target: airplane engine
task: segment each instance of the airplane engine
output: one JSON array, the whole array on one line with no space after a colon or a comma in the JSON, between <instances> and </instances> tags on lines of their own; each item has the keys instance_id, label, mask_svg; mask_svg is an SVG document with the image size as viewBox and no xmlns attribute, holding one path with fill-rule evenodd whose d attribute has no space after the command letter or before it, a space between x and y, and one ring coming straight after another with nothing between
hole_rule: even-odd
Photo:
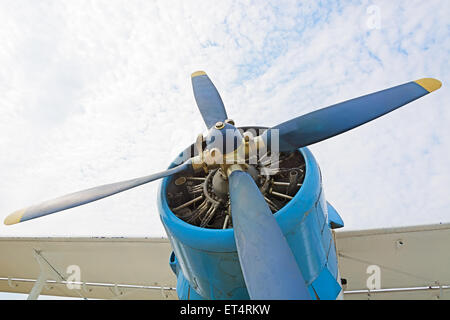
<instances>
[{"instance_id":1,"label":"airplane engine","mask_svg":"<svg viewBox=\"0 0 450 320\"><path fill-rule=\"evenodd\" d=\"M343 297L332 229L342 227L343 223L338 213L325 199L319 166L306 146L328 139L376 119L440 88L442 84L438 79L424 78L346 101L296 117L270 128L254 127L236 128L233 120L229 118L218 90L204 71L198 71L191 74L194 97L208 131L205 139L201 133L195 142L175 159L168 170L128 180L103 185L72 193L15 211L5 218L5 225L12 225L90 203L163 178L158 195L158 206L161 219L173 248L169 264L177 277L177 292L180 299L282 299L291 300L334 299Z\"/></svg>"},{"instance_id":2,"label":"airplane engine","mask_svg":"<svg viewBox=\"0 0 450 320\"><path fill-rule=\"evenodd\" d=\"M240 265L235 242L226 177L220 173L220 169L204 172L188 174L183 172L163 179L158 194L158 205L161 219L173 248L170 264L177 277L177 292L180 299L249 299ZM336 299L341 290L334 241L331 229L344 226L336 211L326 202L322 187L320 170L311 152L305 147L293 152L281 153L276 163L268 156L259 157L257 163L249 166L248 171L256 183L275 217L286 239L306 282L311 297L318 299ZM255 131L259 135L266 128L256 127L239 128L242 132ZM170 167L176 166L175 161Z\"/></svg>"}]
</instances>

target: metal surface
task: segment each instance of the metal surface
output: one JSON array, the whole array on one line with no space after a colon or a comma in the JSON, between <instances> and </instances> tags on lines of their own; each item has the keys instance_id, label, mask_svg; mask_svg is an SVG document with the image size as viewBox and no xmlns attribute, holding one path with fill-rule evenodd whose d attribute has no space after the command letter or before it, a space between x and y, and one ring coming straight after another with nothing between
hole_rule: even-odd
<instances>
[{"instance_id":1,"label":"metal surface","mask_svg":"<svg viewBox=\"0 0 450 320\"><path fill-rule=\"evenodd\" d=\"M81 266L81 280L85 283L79 292L68 289L66 283L60 283L52 279L46 281L41 294L69 297L107 299L176 299L176 279L168 266L171 249L168 239L136 238L0 238L0 292L30 293L40 273L40 268L34 256L34 249L39 249L45 258L63 274L68 265L76 264ZM450 299L450 255L447 247L450 242L450 224L353 231L336 231L335 235L339 256L341 278L346 280L344 299ZM381 289L368 291L366 282L370 274L366 273L368 265L379 265L381 270ZM222 259L222 266L232 266L232 259L225 265ZM404 244L399 247L399 239Z\"/></svg>"},{"instance_id":2,"label":"metal surface","mask_svg":"<svg viewBox=\"0 0 450 320\"><path fill-rule=\"evenodd\" d=\"M336 231L335 235L338 251L339 266L342 279L346 279L347 283L344 289L346 299L450 299L447 286L450 285L450 253L449 249L450 237L450 224L440 224L436 225L353 231ZM372 290L368 292L367 282L371 273L367 272L369 266L378 266L380 271L380 290ZM443 286L441 294L439 286Z\"/></svg>"},{"instance_id":3,"label":"metal surface","mask_svg":"<svg viewBox=\"0 0 450 320\"><path fill-rule=\"evenodd\" d=\"M241 135L237 128L229 121L223 103L217 90L206 74L202 71L192 74L194 95L205 123L210 130L206 138L199 136L197 140L197 157L186 160L186 153L171 164L171 169L158 174L94 188L72 194L15 212L5 220L5 224L13 224L94 201L164 177L158 197L158 206L163 223L174 251L169 264L177 276L177 294L184 299L246 299L250 297L294 298L307 297L306 291L285 296L293 288L305 288L297 281L301 277L312 299L337 299L342 292L337 264L337 257L331 229L344 226L338 213L326 202L322 187L322 180L317 163L307 148L300 148L334 136L373 120L439 88L442 84L436 79L422 79L341 103L292 119L268 130L261 136ZM277 243L268 260L277 260L282 266L278 273L273 269L265 276L266 285L261 275L247 282L247 290L240 265L244 268L245 279L254 278L255 273L266 269L256 261L264 257L260 249ZM299 155L304 159L304 170L298 165L286 168L288 173L296 167L304 176L304 181L297 181L295 176L272 180L271 175L283 174L282 163ZM43 255L53 270L62 270L68 261L66 252L45 249ZM229 211L230 204L224 192L226 178L240 181L229 186L233 201L231 208L237 208L240 221L236 230L230 229L233 225L233 214ZM92 255L92 265L85 261L86 251L75 260L81 262L86 270L100 270L99 261L108 261L107 256ZM112 292L119 297L122 288L129 287L130 280L125 284L114 284ZM128 257L116 246L114 251L121 254L119 260L129 264L133 257ZM339 252L339 258L362 262L366 260ZM45 287L44 278L37 276L36 293ZM214 169L223 174L224 179L213 184ZM396 249L401 250L406 243L402 238L395 241ZM190 178L204 178L197 186L189 185ZM262 156L257 164L249 162L258 155ZM106 255L105 247L92 252ZM8 287L12 287L11 276L6 276ZM192 172L181 177L179 173L187 169ZM266 227L266 232L255 232L258 228ZM272 156L280 154L279 160L272 160ZM284 238L288 246L278 244ZM171 189L171 181L178 181L172 184L179 189ZM285 263L293 256L296 262ZM192 176L203 172L209 176ZM260 218L271 222L261 224ZM253 250L258 254L249 259ZM144 279L141 275L133 280ZM399 271L388 267L388 271ZM275 229L280 231L275 237ZM228 130L232 135L225 135ZM139 268L146 265L137 264Z\"/></svg>"},{"instance_id":4,"label":"metal surface","mask_svg":"<svg viewBox=\"0 0 450 320\"><path fill-rule=\"evenodd\" d=\"M431 92L421 85L414 81L408 83L336 104L295 118L278 125L268 130L264 134L263 138L270 147L270 130L279 130L279 151L290 151L319 142L337 135L369 122L411 102ZM440 82L431 78L432 82L437 83L434 90L440 88Z\"/></svg>"},{"instance_id":5,"label":"metal surface","mask_svg":"<svg viewBox=\"0 0 450 320\"><path fill-rule=\"evenodd\" d=\"M77 192L66 195L17 211L6 217L5 222L6 225L14 224L41 217L46 215L65 210L101 199L136 187L170 175L178 173L182 171L188 170L192 167L190 161L188 161L181 165L158 173L143 177L115 183L100 186Z\"/></svg>"},{"instance_id":6,"label":"metal surface","mask_svg":"<svg viewBox=\"0 0 450 320\"><path fill-rule=\"evenodd\" d=\"M173 178L164 178L158 196L158 208L165 228L177 259L179 291L177 292L180 298L186 299L190 297L189 293L195 292L197 298L210 299L249 299L239 262L234 235L234 229L215 229L203 228L190 224L176 216L171 210L168 204L167 192L172 182ZM273 214L281 229L300 269L312 298L327 299L336 299L341 290L338 280L337 260L334 243L327 219L327 204L323 194L319 169L313 156L306 147L299 151L305 162L305 176L301 187L292 200L286 202L280 210ZM286 189L285 185L279 187Z\"/></svg>"},{"instance_id":7,"label":"metal surface","mask_svg":"<svg viewBox=\"0 0 450 320\"><path fill-rule=\"evenodd\" d=\"M211 169L207 172L203 171L177 174L168 186L167 193L169 207L180 219L194 225L208 228L219 229L232 228L232 218L230 214L229 187L227 175L231 172L233 168L242 169L240 164L233 165ZM304 177L304 170L305 162L301 153L297 151L290 153L286 153L274 158L270 156L261 157L262 161L257 160L254 164L250 165L246 163L244 167L257 184L272 212L275 213L286 205L301 188ZM270 175L266 174L265 169L270 168L273 160L277 162L276 170ZM244 135L249 132L257 132L258 128L238 128Z\"/></svg>"},{"instance_id":8,"label":"metal surface","mask_svg":"<svg viewBox=\"0 0 450 320\"><path fill-rule=\"evenodd\" d=\"M170 255L172 251L170 244L167 239L140 238L0 238L0 291L7 292L30 293L41 272L39 264L35 257L35 249L61 275L67 279L69 275L67 271L69 266L79 266L82 284L80 290L69 289L65 283L60 283L54 274L50 274L40 294L84 298L107 299L178 299L175 291L176 285L176 279L168 266Z\"/></svg>"},{"instance_id":9,"label":"metal surface","mask_svg":"<svg viewBox=\"0 0 450 320\"><path fill-rule=\"evenodd\" d=\"M249 294L251 299L293 299L302 300L311 299L302 275L289 246L284 236L262 194L250 175L242 171L235 171L229 176L230 186L231 210L233 221L236 244L241 267Z\"/></svg>"},{"instance_id":10,"label":"metal surface","mask_svg":"<svg viewBox=\"0 0 450 320\"><path fill-rule=\"evenodd\" d=\"M226 113L225 108L219 93L214 85L204 71L199 71L192 74L191 78L194 92L194 96L201 114L207 127L210 128L218 122L224 122L228 117Z\"/></svg>"}]
</instances>

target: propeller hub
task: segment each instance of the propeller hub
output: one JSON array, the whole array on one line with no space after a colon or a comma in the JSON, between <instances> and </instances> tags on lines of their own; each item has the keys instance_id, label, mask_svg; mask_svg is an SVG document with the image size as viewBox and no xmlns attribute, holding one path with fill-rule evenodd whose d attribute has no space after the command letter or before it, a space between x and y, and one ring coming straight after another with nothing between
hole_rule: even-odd
<instances>
[{"instance_id":1,"label":"propeller hub","mask_svg":"<svg viewBox=\"0 0 450 320\"><path fill-rule=\"evenodd\" d=\"M217 122L215 125L215 129L221 130L222 129L226 126L225 125L223 122Z\"/></svg>"},{"instance_id":2,"label":"propeller hub","mask_svg":"<svg viewBox=\"0 0 450 320\"><path fill-rule=\"evenodd\" d=\"M217 122L214 127L210 129L206 138L206 149L210 151L214 149L220 152L220 154L225 155L233 152L239 148L242 143L243 138L239 130L234 126L228 123L221 122Z\"/></svg>"},{"instance_id":3,"label":"propeller hub","mask_svg":"<svg viewBox=\"0 0 450 320\"><path fill-rule=\"evenodd\" d=\"M259 173L258 169L254 166L251 165L247 166L233 165L228 167L228 172L224 172L223 168L219 168L214 175L212 181L213 190L216 195L225 200L227 199L229 192L229 186L228 177L232 172L236 170L245 171L250 175L257 185L259 185L258 181Z\"/></svg>"}]
</instances>

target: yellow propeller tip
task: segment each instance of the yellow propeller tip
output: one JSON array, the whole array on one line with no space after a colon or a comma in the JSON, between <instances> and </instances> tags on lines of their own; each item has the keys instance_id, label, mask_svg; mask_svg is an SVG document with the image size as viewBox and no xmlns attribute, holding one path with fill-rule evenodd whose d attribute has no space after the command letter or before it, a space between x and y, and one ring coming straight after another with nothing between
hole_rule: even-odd
<instances>
[{"instance_id":1,"label":"yellow propeller tip","mask_svg":"<svg viewBox=\"0 0 450 320\"><path fill-rule=\"evenodd\" d=\"M438 80L433 78L424 78L414 81L421 86L429 92L432 92L439 89L442 85L441 81Z\"/></svg>"},{"instance_id":2,"label":"yellow propeller tip","mask_svg":"<svg viewBox=\"0 0 450 320\"><path fill-rule=\"evenodd\" d=\"M25 214L25 209L23 209L14 212L6 217L4 221L4 224L7 225L12 225L21 222L21 217L22 219L24 212Z\"/></svg>"},{"instance_id":3,"label":"yellow propeller tip","mask_svg":"<svg viewBox=\"0 0 450 320\"><path fill-rule=\"evenodd\" d=\"M207 74L203 71L197 71L193 73L192 72L191 78L197 77L198 76L205 75Z\"/></svg>"}]
</instances>

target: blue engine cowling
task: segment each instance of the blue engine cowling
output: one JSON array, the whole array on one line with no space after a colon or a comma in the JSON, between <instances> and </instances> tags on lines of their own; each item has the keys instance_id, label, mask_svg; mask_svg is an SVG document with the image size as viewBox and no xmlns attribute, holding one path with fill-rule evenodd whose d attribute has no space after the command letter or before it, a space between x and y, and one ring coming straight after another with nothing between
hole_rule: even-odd
<instances>
[{"instance_id":1,"label":"blue engine cowling","mask_svg":"<svg viewBox=\"0 0 450 320\"><path fill-rule=\"evenodd\" d=\"M171 177L162 180L158 196L158 205L160 216L174 251L170 260L170 265L177 276L177 293L180 299L249 299L239 262L234 237L233 229L210 229L198 227L185 222L179 218L170 210L167 200L167 187ZM316 161L309 149L303 147L300 151L305 160L305 177L302 186L293 199L275 214L277 220L297 261L312 297L316 299L335 299L340 295L341 290L335 246L331 228L343 227L343 222L334 208L326 202L322 187L320 170Z\"/></svg>"}]
</instances>

